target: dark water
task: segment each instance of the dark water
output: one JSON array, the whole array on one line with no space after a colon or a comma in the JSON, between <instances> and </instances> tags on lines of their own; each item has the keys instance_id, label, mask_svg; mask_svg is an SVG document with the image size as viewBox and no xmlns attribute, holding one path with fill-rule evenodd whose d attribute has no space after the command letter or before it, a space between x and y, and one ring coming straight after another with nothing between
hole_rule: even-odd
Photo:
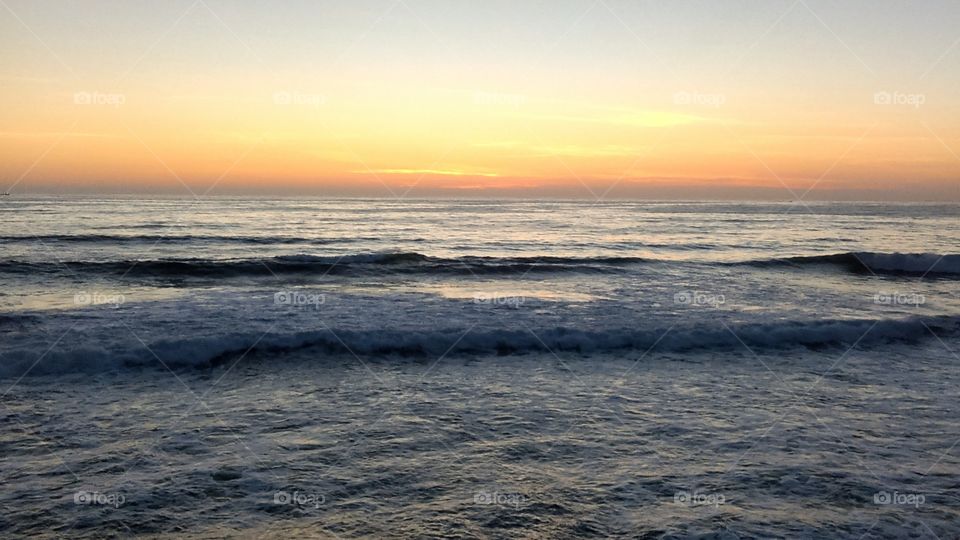
<instances>
[{"instance_id":1,"label":"dark water","mask_svg":"<svg viewBox=\"0 0 960 540\"><path fill-rule=\"evenodd\" d=\"M225 537L612 537L807 538L956 537L958 520L957 393L960 336L960 208L946 205L512 202L473 201L17 199L0 206L0 327L2 528L8 535Z\"/></svg>"}]
</instances>

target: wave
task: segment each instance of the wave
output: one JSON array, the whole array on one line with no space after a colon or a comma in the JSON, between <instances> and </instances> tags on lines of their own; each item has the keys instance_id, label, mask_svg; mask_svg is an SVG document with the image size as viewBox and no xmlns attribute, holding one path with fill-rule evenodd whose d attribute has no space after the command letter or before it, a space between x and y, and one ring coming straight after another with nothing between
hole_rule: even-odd
<instances>
[{"instance_id":1,"label":"wave","mask_svg":"<svg viewBox=\"0 0 960 540\"><path fill-rule=\"evenodd\" d=\"M433 257L414 252L382 252L336 256L294 255L247 259L161 259L139 260L42 262L0 261L0 272L17 274L60 273L66 270L77 275L88 273L150 278L218 278L272 276L288 274L345 275L381 275L387 273L410 274L501 275L545 272L618 273L628 271L632 266L646 264L775 267L810 268L818 266L834 266L859 274L928 276L941 278L960 277L960 255L916 254L857 252L726 262L682 261L628 256L588 257L530 256L504 257L465 256L459 257Z\"/></svg>"},{"instance_id":2,"label":"wave","mask_svg":"<svg viewBox=\"0 0 960 540\"><path fill-rule=\"evenodd\" d=\"M661 353L682 352L738 352L801 349L823 349L833 347L868 347L898 342L913 343L936 336L943 338L960 335L960 316L870 320L850 319L783 321L768 323L714 324L710 326L598 330L558 327L535 330L449 328L419 331L387 329L350 330L345 329L284 333L235 333L223 335L157 341L149 344L149 354L140 343L128 343L128 347L88 348L47 352L43 362L36 365L31 374L54 374L158 366L160 362L173 368L202 368L215 366L242 355L253 361L264 361L278 354L302 353L301 358L314 358L311 353L373 356L436 357L456 355L486 355L576 353L587 355L625 351ZM0 377L17 377L36 362L37 351L13 350L4 352L0 370Z\"/></svg>"},{"instance_id":3,"label":"wave","mask_svg":"<svg viewBox=\"0 0 960 540\"><path fill-rule=\"evenodd\" d=\"M144 234L121 235L105 234L86 234L70 235L52 234L50 235L20 235L0 236L0 242L7 243L25 243L38 242L42 243L95 244L174 244L197 243L246 244L257 245L290 245L294 244L321 245L359 241L374 241L380 239L373 237L330 238L314 238L275 236L238 236L216 235L166 235Z\"/></svg>"},{"instance_id":4,"label":"wave","mask_svg":"<svg viewBox=\"0 0 960 540\"><path fill-rule=\"evenodd\" d=\"M834 254L778 258L747 262L759 266L782 265L804 266L809 265L836 265L858 273L884 274L939 275L960 275L960 255L954 254L916 253L845 252Z\"/></svg>"},{"instance_id":5,"label":"wave","mask_svg":"<svg viewBox=\"0 0 960 540\"><path fill-rule=\"evenodd\" d=\"M59 273L66 269L77 274L89 273L114 274L138 277L155 277L178 278L193 277L220 278L248 276L254 277L287 274L380 274L387 272L400 273L503 274L544 271L553 272L571 271L604 273L617 271L617 267L647 261L647 259L632 257L603 257L581 258L557 257L486 257L470 256L455 258L430 257L416 252L396 252L330 256L298 255L236 260L180 259L63 262L59 263L6 261L0 261L0 272L29 274L38 273Z\"/></svg>"}]
</instances>

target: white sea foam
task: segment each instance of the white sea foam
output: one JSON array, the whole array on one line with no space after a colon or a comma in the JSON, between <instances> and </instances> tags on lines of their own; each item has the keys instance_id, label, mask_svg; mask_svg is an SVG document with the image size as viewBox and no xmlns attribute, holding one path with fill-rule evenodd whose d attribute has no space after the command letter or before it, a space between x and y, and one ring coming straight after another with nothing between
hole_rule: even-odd
<instances>
[{"instance_id":1,"label":"white sea foam","mask_svg":"<svg viewBox=\"0 0 960 540\"><path fill-rule=\"evenodd\" d=\"M52 374L74 372L96 372L135 367L204 367L239 355L257 352L280 353L314 348L321 353L318 358L341 354L419 356L506 354L545 352L592 354L621 351L684 352L690 351L783 349L859 345L866 346L892 342L911 342L931 337L931 328L939 337L960 333L960 317L917 318L909 317L900 319L788 321L734 325L717 324L688 327L629 328L594 330L560 327L525 330L452 328L432 330L399 330L386 328L361 330L339 329L285 333L235 333L157 340L144 345L125 340L93 347L87 345L47 352L40 363L34 348L6 351L0 370L0 376L9 377L21 374L33 364L32 374Z\"/></svg>"}]
</instances>

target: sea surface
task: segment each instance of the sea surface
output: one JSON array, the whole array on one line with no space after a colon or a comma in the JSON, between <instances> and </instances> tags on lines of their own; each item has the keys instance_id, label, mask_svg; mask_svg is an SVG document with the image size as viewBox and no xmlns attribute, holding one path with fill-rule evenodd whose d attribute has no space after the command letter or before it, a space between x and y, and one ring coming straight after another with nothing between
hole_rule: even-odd
<instances>
[{"instance_id":1,"label":"sea surface","mask_svg":"<svg viewBox=\"0 0 960 540\"><path fill-rule=\"evenodd\" d=\"M200 198L16 197L0 199L0 530L5 537L288 538L958 538L960 530L960 206L943 204L643 202Z\"/></svg>"}]
</instances>

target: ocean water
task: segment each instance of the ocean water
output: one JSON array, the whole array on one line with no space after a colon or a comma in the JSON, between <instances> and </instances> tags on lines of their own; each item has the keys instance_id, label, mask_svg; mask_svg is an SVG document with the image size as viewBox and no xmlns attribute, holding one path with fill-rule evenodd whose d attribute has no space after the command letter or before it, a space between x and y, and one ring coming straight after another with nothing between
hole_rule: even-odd
<instances>
[{"instance_id":1,"label":"ocean water","mask_svg":"<svg viewBox=\"0 0 960 540\"><path fill-rule=\"evenodd\" d=\"M0 486L4 536L103 537L822 538L959 537L960 504L960 206L933 204L448 201L72 198L14 198L0 200Z\"/></svg>"}]
</instances>

